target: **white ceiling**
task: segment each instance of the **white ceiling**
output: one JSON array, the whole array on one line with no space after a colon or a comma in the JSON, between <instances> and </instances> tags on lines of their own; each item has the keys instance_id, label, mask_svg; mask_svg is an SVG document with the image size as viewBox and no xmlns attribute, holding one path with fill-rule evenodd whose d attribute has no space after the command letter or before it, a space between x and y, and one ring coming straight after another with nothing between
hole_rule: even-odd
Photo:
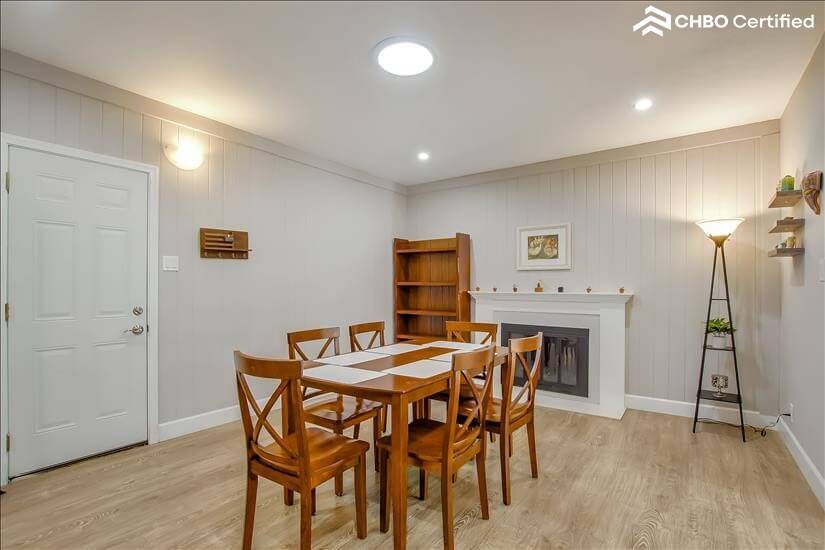
<instances>
[{"instance_id":1,"label":"white ceiling","mask_svg":"<svg viewBox=\"0 0 825 550\"><path fill-rule=\"evenodd\" d=\"M467 3L372 2L364 3L29 2L2 2L2 47L400 183L413 184L737 125L779 117L822 34L823 2L656 2L656 6L674 13L817 14L816 30L680 30L667 33L664 38L631 32L648 2ZM436 57L432 70L416 77L400 78L382 72L372 58L372 48L384 38L401 35L412 36L431 47ZM632 110L633 102L643 94L654 99L654 108L644 114ZM421 149L433 154L428 164L415 159Z\"/></svg>"}]
</instances>

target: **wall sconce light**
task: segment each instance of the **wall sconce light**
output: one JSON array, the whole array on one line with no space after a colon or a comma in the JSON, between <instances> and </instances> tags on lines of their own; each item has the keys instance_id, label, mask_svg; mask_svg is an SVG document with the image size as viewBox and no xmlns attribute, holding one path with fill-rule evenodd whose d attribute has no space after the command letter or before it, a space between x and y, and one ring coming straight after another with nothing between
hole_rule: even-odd
<instances>
[{"instance_id":1,"label":"wall sconce light","mask_svg":"<svg viewBox=\"0 0 825 550\"><path fill-rule=\"evenodd\" d=\"M204 156L198 145L189 140L181 139L178 145L168 145L164 146L164 152L169 161L178 168L182 170L194 170L201 166L204 160Z\"/></svg>"}]
</instances>

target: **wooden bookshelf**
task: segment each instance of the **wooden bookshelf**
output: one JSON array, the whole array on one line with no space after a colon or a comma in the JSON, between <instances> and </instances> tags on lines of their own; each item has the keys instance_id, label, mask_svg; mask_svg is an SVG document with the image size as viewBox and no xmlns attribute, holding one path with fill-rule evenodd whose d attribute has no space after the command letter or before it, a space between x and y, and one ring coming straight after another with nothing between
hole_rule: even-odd
<instances>
[{"instance_id":1,"label":"wooden bookshelf","mask_svg":"<svg viewBox=\"0 0 825 550\"><path fill-rule=\"evenodd\" d=\"M470 321L470 235L458 233L455 237L412 241L404 239L395 239L393 244L394 258L394 293L395 337L396 341L415 339L438 339L446 337L445 320Z\"/></svg>"}]
</instances>

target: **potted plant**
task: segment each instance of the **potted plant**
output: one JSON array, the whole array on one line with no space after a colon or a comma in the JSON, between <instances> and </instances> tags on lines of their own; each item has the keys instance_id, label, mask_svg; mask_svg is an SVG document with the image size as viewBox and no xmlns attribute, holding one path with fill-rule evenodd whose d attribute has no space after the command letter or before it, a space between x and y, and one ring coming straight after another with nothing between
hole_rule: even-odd
<instances>
[{"instance_id":1,"label":"potted plant","mask_svg":"<svg viewBox=\"0 0 825 550\"><path fill-rule=\"evenodd\" d=\"M724 338L731 334L734 330L729 320L721 317L711 319L708 322L706 328L707 333L712 336L718 338Z\"/></svg>"}]
</instances>

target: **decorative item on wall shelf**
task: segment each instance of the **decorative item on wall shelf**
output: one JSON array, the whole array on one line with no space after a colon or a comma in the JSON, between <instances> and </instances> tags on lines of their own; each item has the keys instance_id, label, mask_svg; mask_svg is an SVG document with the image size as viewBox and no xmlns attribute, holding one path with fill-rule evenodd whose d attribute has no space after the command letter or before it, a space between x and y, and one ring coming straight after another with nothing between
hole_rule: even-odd
<instances>
[{"instance_id":1,"label":"decorative item on wall shelf","mask_svg":"<svg viewBox=\"0 0 825 550\"><path fill-rule=\"evenodd\" d=\"M794 190L795 185L795 181L794 177L790 175L787 175L782 178L777 186L777 191L789 191Z\"/></svg>"},{"instance_id":2,"label":"decorative item on wall shelf","mask_svg":"<svg viewBox=\"0 0 825 550\"><path fill-rule=\"evenodd\" d=\"M823 175L822 171L815 171L808 174L802 181L802 187L803 195L809 207L813 210L816 215L820 215L820 194L822 186Z\"/></svg>"},{"instance_id":3,"label":"decorative item on wall shelf","mask_svg":"<svg viewBox=\"0 0 825 550\"><path fill-rule=\"evenodd\" d=\"M514 293L518 292L518 286L514 283L512 288Z\"/></svg>"},{"instance_id":4,"label":"decorative item on wall shelf","mask_svg":"<svg viewBox=\"0 0 825 550\"><path fill-rule=\"evenodd\" d=\"M492 287L492 291L495 292L497 292L497 287Z\"/></svg>"},{"instance_id":5,"label":"decorative item on wall shelf","mask_svg":"<svg viewBox=\"0 0 825 550\"><path fill-rule=\"evenodd\" d=\"M592 289L589 285L586 289L586 291L588 294L592 292Z\"/></svg>"},{"instance_id":6,"label":"decorative item on wall shelf","mask_svg":"<svg viewBox=\"0 0 825 550\"><path fill-rule=\"evenodd\" d=\"M225 259L248 259L249 254L252 250L248 247L248 232L244 231L230 230L210 228L200 228L200 258Z\"/></svg>"},{"instance_id":7,"label":"decorative item on wall shelf","mask_svg":"<svg viewBox=\"0 0 825 550\"><path fill-rule=\"evenodd\" d=\"M571 224L564 224L518 227L516 231L517 270L566 270L572 268L571 251Z\"/></svg>"},{"instance_id":8,"label":"decorative item on wall shelf","mask_svg":"<svg viewBox=\"0 0 825 550\"><path fill-rule=\"evenodd\" d=\"M564 287L562 286L557 287L557 293L563 293L564 291Z\"/></svg>"},{"instance_id":9,"label":"decorative item on wall shelf","mask_svg":"<svg viewBox=\"0 0 825 550\"><path fill-rule=\"evenodd\" d=\"M625 290L625 288L623 286L618 289L620 294L624 294Z\"/></svg>"},{"instance_id":10,"label":"decorative item on wall shelf","mask_svg":"<svg viewBox=\"0 0 825 550\"><path fill-rule=\"evenodd\" d=\"M535 292L543 292L544 290L544 288L542 284L542 281L538 281L537 285L534 289Z\"/></svg>"},{"instance_id":11,"label":"decorative item on wall shelf","mask_svg":"<svg viewBox=\"0 0 825 550\"><path fill-rule=\"evenodd\" d=\"M476 286L475 289L476 291L480 291L480 286Z\"/></svg>"}]
</instances>

